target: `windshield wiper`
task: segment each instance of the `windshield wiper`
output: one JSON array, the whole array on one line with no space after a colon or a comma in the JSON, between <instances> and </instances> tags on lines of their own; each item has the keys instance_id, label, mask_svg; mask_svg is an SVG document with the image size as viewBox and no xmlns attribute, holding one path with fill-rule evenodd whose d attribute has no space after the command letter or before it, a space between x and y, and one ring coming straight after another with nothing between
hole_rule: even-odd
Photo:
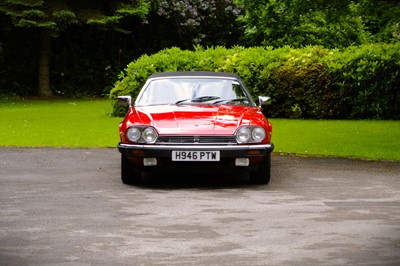
<instances>
[{"instance_id":1,"label":"windshield wiper","mask_svg":"<svg viewBox=\"0 0 400 266\"><path fill-rule=\"evenodd\" d=\"M240 102L240 101L244 102L248 102L248 99L244 97L240 98L228 99L225 99L216 101L212 104L226 103L233 102Z\"/></svg>"},{"instance_id":2,"label":"windshield wiper","mask_svg":"<svg viewBox=\"0 0 400 266\"><path fill-rule=\"evenodd\" d=\"M220 97L216 96L202 96L200 97L192 98L188 99L180 100L176 102L175 103L175 104L179 104L184 102L189 101L198 103L210 101L220 99Z\"/></svg>"}]
</instances>

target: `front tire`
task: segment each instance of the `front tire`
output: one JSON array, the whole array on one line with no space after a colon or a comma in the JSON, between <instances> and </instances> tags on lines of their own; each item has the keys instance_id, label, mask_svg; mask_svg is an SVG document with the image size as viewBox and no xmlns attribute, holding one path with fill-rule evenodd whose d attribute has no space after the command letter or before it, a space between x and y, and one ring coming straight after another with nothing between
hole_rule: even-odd
<instances>
[{"instance_id":1,"label":"front tire","mask_svg":"<svg viewBox=\"0 0 400 266\"><path fill-rule=\"evenodd\" d=\"M134 166L125 155L121 154L121 179L124 184L135 184L140 183L141 179L141 172L136 169L135 168Z\"/></svg>"},{"instance_id":2,"label":"front tire","mask_svg":"<svg viewBox=\"0 0 400 266\"><path fill-rule=\"evenodd\" d=\"M259 162L258 168L255 172L250 172L250 179L251 183L256 184L267 184L270 182L271 174L271 154L269 153L264 160L260 163Z\"/></svg>"}]
</instances>

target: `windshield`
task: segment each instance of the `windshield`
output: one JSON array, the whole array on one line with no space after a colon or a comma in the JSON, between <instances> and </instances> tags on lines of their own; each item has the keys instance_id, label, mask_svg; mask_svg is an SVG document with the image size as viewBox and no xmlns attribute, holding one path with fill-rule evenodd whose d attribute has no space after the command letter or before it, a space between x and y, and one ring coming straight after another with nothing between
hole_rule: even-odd
<instances>
[{"instance_id":1,"label":"windshield","mask_svg":"<svg viewBox=\"0 0 400 266\"><path fill-rule=\"evenodd\" d=\"M244 89L238 81L228 79L216 78L166 78L153 80L144 88L135 105L141 105L174 104L232 104L251 105L252 103Z\"/></svg>"}]
</instances>

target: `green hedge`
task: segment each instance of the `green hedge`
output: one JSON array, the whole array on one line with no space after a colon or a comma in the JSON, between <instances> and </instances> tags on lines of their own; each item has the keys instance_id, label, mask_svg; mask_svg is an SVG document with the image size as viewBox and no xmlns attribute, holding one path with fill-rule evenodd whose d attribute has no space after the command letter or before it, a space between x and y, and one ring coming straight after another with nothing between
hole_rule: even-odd
<instances>
[{"instance_id":1,"label":"green hedge","mask_svg":"<svg viewBox=\"0 0 400 266\"><path fill-rule=\"evenodd\" d=\"M318 46L313 46L297 49L286 47L275 49L271 47L260 47L250 48L236 47L229 49L222 47L206 48L196 47L194 51L181 50L177 48L166 49L150 56L144 55L137 60L129 64L111 91L111 98L115 99L119 95L131 95L135 98L148 76L154 72L175 71L193 71L197 70L220 71L235 73L242 77L253 97L260 95L267 95L272 97L273 103L269 108L270 117L295 118L334 119L400 119L400 43L390 44L381 43L350 47L343 50L335 49L331 50ZM114 115L121 115L121 109L114 103Z\"/></svg>"}]
</instances>

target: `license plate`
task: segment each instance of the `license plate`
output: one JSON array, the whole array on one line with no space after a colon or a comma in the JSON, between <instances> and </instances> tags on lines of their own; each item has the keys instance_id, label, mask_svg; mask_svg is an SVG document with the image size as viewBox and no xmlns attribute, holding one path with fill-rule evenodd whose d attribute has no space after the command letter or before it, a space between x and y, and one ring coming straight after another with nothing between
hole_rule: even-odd
<instances>
[{"instance_id":1,"label":"license plate","mask_svg":"<svg viewBox=\"0 0 400 266\"><path fill-rule=\"evenodd\" d=\"M218 151L172 151L172 161L220 161L220 152Z\"/></svg>"}]
</instances>

